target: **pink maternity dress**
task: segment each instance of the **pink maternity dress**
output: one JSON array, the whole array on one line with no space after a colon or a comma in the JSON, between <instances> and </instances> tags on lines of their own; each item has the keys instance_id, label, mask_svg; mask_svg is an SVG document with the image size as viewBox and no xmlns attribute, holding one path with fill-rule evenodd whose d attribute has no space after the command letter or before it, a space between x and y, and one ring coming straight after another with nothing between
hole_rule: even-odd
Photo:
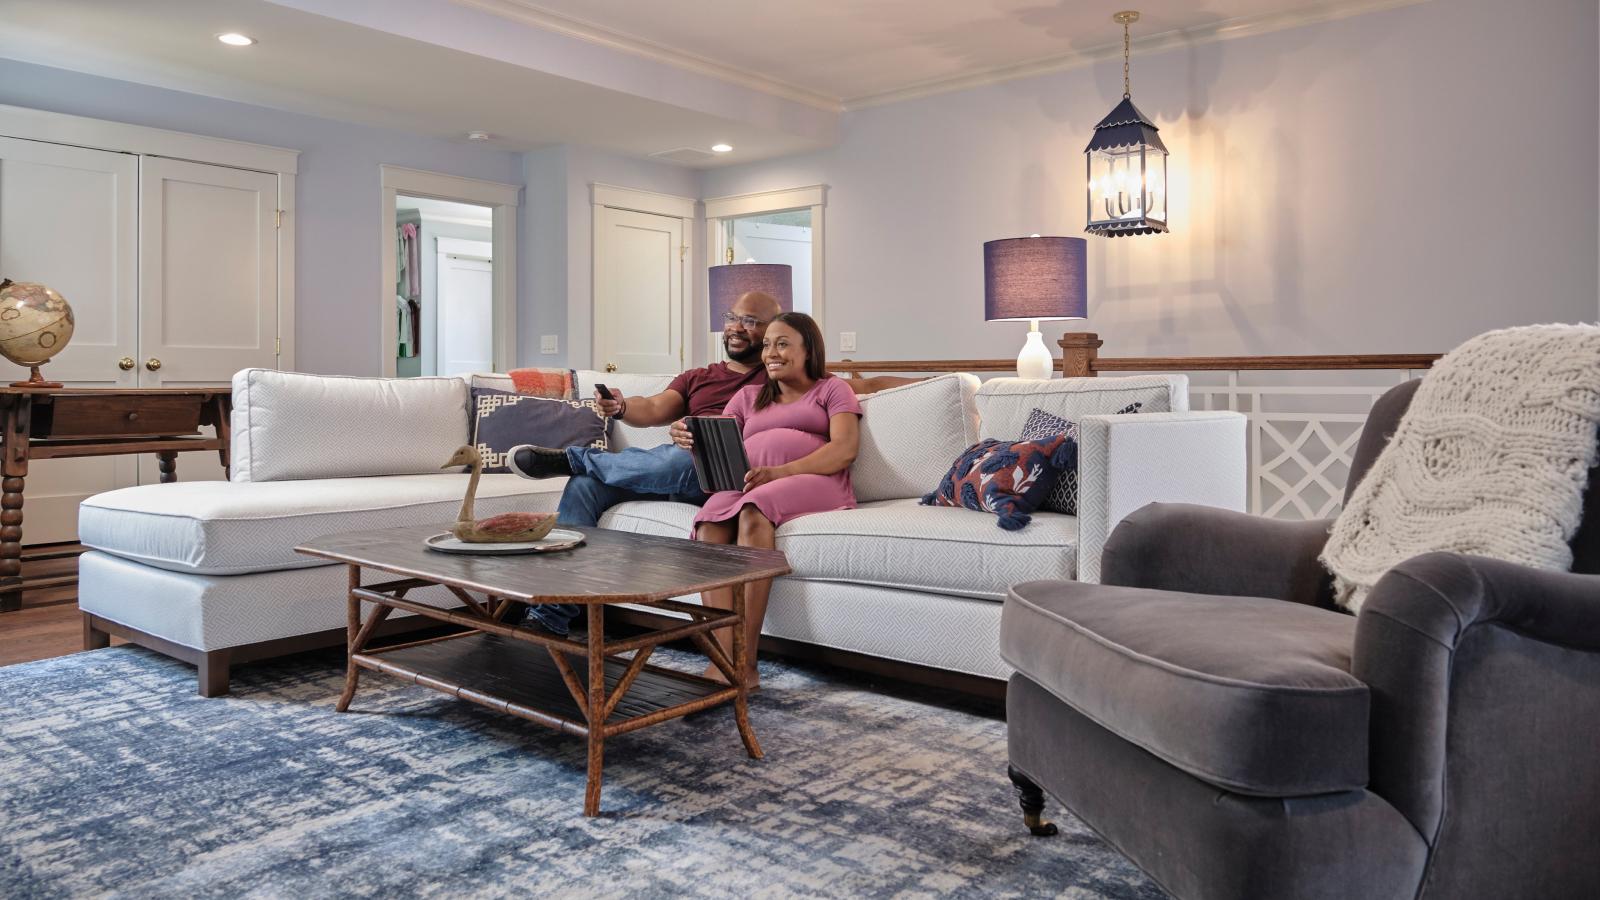
<instances>
[{"instance_id":1,"label":"pink maternity dress","mask_svg":"<svg viewBox=\"0 0 1600 900\"><path fill-rule=\"evenodd\" d=\"M761 386L752 385L739 390L725 408L725 414L739 420L747 455L753 467L783 465L805 457L829 442L831 416L841 413L863 414L862 408L853 390L838 377L830 376L818 381L804 396L787 403L775 403L757 412L753 407ZM695 517L693 529L703 522L718 522L737 517L745 505L754 504L776 527L797 516L824 511L854 508L856 504L848 468L832 475L802 474L780 478L747 491L726 491L713 494Z\"/></svg>"}]
</instances>

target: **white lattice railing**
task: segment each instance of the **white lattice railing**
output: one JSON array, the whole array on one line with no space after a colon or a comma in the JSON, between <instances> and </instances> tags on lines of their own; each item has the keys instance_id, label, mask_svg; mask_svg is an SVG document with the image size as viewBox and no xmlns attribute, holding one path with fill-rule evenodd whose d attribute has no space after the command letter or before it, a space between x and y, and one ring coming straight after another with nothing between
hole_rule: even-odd
<instances>
[{"instance_id":1,"label":"white lattice railing","mask_svg":"<svg viewBox=\"0 0 1600 900\"><path fill-rule=\"evenodd\" d=\"M1330 518L1340 510L1355 450L1372 403L1396 384L1422 374L1420 370L1395 370L1372 384L1241 384L1245 376L1282 378L1281 373L1236 371L1191 373L1191 409L1240 411L1248 417L1249 507L1253 514L1290 519ZM1218 375L1226 378L1221 384L1205 383Z\"/></svg>"}]
</instances>

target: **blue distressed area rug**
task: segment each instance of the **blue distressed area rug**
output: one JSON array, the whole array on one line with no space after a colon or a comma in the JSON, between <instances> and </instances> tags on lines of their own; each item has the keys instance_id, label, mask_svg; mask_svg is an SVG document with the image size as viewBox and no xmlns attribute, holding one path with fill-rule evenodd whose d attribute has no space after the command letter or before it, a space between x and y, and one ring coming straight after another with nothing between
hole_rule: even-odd
<instances>
[{"instance_id":1,"label":"blue distressed area rug","mask_svg":"<svg viewBox=\"0 0 1600 900\"><path fill-rule=\"evenodd\" d=\"M350 714L333 711L343 678L341 656L318 654L237 668L228 698L198 698L193 668L139 648L119 647L0 669L0 898L112 895L142 897L510 896L659 897L1164 897L1159 887L1051 802L1061 835L1043 840L1028 835L1007 778L1004 723L956 704L932 703L912 692L880 693L844 673L763 661L763 690L752 700L752 721L768 757L746 758L727 707L608 740L601 818L582 817L585 753L583 741L374 673L365 673Z\"/></svg>"}]
</instances>

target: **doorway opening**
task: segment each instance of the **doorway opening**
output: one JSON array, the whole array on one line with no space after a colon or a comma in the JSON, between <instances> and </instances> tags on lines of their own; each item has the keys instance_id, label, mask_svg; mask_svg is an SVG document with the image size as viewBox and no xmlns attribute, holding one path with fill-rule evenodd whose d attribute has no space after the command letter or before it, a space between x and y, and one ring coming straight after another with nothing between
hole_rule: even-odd
<instances>
[{"instance_id":1,"label":"doorway opening","mask_svg":"<svg viewBox=\"0 0 1600 900\"><path fill-rule=\"evenodd\" d=\"M467 374L494 370L495 339L493 292L493 209L489 206L397 194L395 215L396 251L396 314L395 374L400 377Z\"/></svg>"},{"instance_id":2,"label":"doorway opening","mask_svg":"<svg viewBox=\"0 0 1600 900\"><path fill-rule=\"evenodd\" d=\"M811 314L813 310L812 295L812 258L813 246L812 211L809 207L798 209L722 219L725 254L722 263L739 263L786 264L791 266L793 275L792 294L795 311Z\"/></svg>"}]
</instances>

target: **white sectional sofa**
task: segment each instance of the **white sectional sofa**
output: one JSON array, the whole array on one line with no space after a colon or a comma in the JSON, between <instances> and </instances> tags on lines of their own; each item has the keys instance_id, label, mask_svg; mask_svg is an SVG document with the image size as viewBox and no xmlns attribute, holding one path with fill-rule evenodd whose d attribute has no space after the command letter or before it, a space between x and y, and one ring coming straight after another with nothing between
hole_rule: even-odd
<instances>
[{"instance_id":1,"label":"white sectional sofa","mask_svg":"<svg viewBox=\"0 0 1600 900\"><path fill-rule=\"evenodd\" d=\"M1187 412L1187 384L1183 376L988 381L954 373L863 397L862 447L852 473L860 508L799 518L778 530L778 547L787 553L795 574L776 583L763 631L785 641L1002 682L1010 673L997 652L1001 601L1010 583L1037 578L1097 578L1100 547L1121 517L1151 501L1191 502L1242 510L1245 490L1245 419L1234 412ZM196 664L205 696L226 692L230 665L344 641L344 568L292 552L295 545L320 534L453 519L467 479L437 468L468 437L469 382L453 378L382 379L315 376L251 369L235 376L231 481L145 485L95 495L81 505L80 597L87 645L97 646L112 633ZM1007 532L987 513L918 505L961 451L981 437L1016 437L1035 406L1081 423L1079 516L1039 512L1025 529ZM481 479L477 513L555 509L565 479L531 481L500 473ZM687 538L694 508L671 502L630 502L609 510L601 527ZM671 377L580 373L580 389L588 396L597 378L632 395L656 393ZM650 446L667 441L666 428L636 429L613 422L613 447ZM409 596L439 605L458 605L448 592L436 587ZM505 376L480 375L471 383L509 390ZM1109 415L1136 400L1144 405L1138 414Z\"/></svg>"}]
</instances>

